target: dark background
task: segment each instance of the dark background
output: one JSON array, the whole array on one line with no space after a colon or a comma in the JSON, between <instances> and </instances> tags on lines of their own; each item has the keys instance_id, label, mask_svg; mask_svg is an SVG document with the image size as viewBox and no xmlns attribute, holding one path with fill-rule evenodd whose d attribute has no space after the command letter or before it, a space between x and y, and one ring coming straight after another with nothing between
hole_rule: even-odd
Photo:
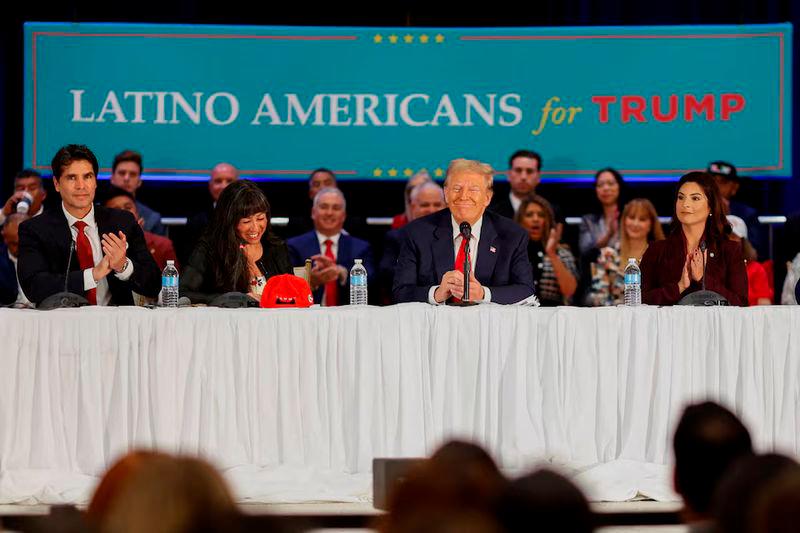
<instances>
[{"instance_id":1,"label":"dark background","mask_svg":"<svg viewBox=\"0 0 800 533\"><path fill-rule=\"evenodd\" d=\"M553 0L512 3L504 0L480 3L478 8L468 7L466 2L399 1L379 2L331 2L319 5L304 2L184 1L173 2L138 0L131 2L65 0L58 2L19 2L0 18L0 38L2 42L2 68L0 72L0 171L0 201L4 202L11 192L13 174L20 168L22 155L22 124L23 22L29 21L96 22L342 26L569 26L792 23L800 22L800 2L791 0L721 0L699 1L682 0L645 2L640 0ZM760 214L786 214L800 210L800 178L795 170L800 160L796 128L792 128L793 179L781 181L746 180L738 197L760 210ZM403 210L403 182L358 181L340 183L348 199L348 211L351 218L395 215ZM162 183L146 182L139 194L140 199L166 216L186 216L201 209L208 199L204 183ZM271 181L263 184L276 216L300 215L309 209L305 182ZM560 204L566 216L578 216L592 209L595 194L590 184L545 184L538 191ZM663 216L671 213L673 184L657 184L634 184L630 189L631 196L649 196ZM384 228L363 228L370 240L379 241ZM800 54L798 39L793 39L793 73ZM797 99L793 97L793 125L799 124ZM48 183L51 202L58 199ZM522 147L508 146L508 153ZM309 164L325 166L324 160Z\"/></svg>"}]
</instances>

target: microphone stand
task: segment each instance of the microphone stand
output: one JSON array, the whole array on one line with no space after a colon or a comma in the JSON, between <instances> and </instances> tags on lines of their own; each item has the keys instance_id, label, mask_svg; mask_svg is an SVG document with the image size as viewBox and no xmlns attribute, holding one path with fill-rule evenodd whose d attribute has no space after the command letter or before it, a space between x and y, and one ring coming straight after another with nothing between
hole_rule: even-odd
<instances>
[{"instance_id":1,"label":"microphone stand","mask_svg":"<svg viewBox=\"0 0 800 533\"><path fill-rule=\"evenodd\" d=\"M469 301L469 276L471 272L471 266L469 260L470 246L470 242L471 241L467 240L465 246L465 251L463 265L463 269L464 277L463 284L464 292L462 300L465 301Z\"/></svg>"},{"instance_id":2,"label":"microphone stand","mask_svg":"<svg viewBox=\"0 0 800 533\"><path fill-rule=\"evenodd\" d=\"M464 261L462 266L464 274L464 293L462 299L457 301L451 300L447 301L447 305L464 307L477 305L479 303L474 301L469 301L469 279L471 272L471 266L469 258L470 248L470 240L467 239L465 247Z\"/></svg>"}]
</instances>

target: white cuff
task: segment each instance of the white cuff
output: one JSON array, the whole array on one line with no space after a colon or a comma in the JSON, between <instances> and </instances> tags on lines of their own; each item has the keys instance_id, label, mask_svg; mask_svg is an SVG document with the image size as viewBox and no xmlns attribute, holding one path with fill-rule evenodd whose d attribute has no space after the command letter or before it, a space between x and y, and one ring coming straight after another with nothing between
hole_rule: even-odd
<instances>
[{"instance_id":1,"label":"white cuff","mask_svg":"<svg viewBox=\"0 0 800 533\"><path fill-rule=\"evenodd\" d=\"M435 292L439 287L441 285L434 285L436 286L432 286L429 290L428 297L428 303L434 305L444 305L446 301L446 300L441 302L437 302L434 297Z\"/></svg>"},{"instance_id":2,"label":"white cuff","mask_svg":"<svg viewBox=\"0 0 800 533\"><path fill-rule=\"evenodd\" d=\"M491 290L487 287L483 286L484 292L484 298L480 301L483 303L490 303L491 301Z\"/></svg>"},{"instance_id":3,"label":"white cuff","mask_svg":"<svg viewBox=\"0 0 800 533\"><path fill-rule=\"evenodd\" d=\"M126 266L121 273L114 273L116 278L122 281L127 281L131 276L134 270L133 263L128 257Z\"/></svg>"},{"instance_id":4,"label":"white cuff","mask_svg":"<svg viewBox=\"0 0 800 533\"><path fill-rule=\"evenodd\" d=\"M84 290L87 291L93 289L97 287L97 282L93 279L92 268L88 268L83 270L83 276L84 284L83 282Z\"/></svg>"}]
</instances>

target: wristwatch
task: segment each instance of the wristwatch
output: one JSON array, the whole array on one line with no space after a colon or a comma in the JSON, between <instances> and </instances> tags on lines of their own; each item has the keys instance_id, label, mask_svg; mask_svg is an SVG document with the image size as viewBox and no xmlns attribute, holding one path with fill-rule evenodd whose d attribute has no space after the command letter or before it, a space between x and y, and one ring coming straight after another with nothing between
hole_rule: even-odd
<instances>
[{"instance_id":1,"label":"wristwatch","mask_svg":"<svg viewBox=\"0 0 800 533\"><path fill-rule=\"evenodd\" d=\"M115 270L116 273L119 274L123 273L128 267L128 266L130 263L130 259L126 257L126 260L123 266L120 270Z\"/></svg>"}]
</instances>

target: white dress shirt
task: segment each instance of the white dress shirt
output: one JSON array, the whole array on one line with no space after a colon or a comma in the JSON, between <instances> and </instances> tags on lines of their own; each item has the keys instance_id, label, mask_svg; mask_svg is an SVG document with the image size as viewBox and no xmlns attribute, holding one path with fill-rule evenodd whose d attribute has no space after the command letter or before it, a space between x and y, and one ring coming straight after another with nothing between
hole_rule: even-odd
<instances>
[{"instance_id":1,"label":"white dress shirt","mask_svg":"<svg viewBox=\"0 0 800 533\"><path fill-rule=\"evenodd\" d=\"M509 199L514 212L515 213L518 211L520 206L522 202L522 199L518 198L513 194L515 193L511 192L509 194Z\"/></svg>"},{"instance_id":2,"label":"white dress shirt","mask_svg":"<svg viewBox=\"0 0 800 533\"><path fill-rule=\"evenodd\" d=\"M12 262L14 266L16 275L18 291L17 300L13 303L24 305L32 308L36 306L26 297L23 291L19 282L18 274L17 270L18 258L12 255L10 251L7 251L7 255Z\"/></svg>"},{"instance_id":3,"label":"white dress shirt","mask_svg":"<svg viewBox=\"0 0 800 533\"><path fill-rule=\"evenodd\" d=\"M470 242L469 244L470 250L470 270L474 274L477 259L483 216L472 226ZM461 235L459 225L451 214L451 220L453 235L454 257L457 257L464 237ZM437 302L433 295L440 285L435 285L430 288L428 296L428 302L435 305L442 305L447 301ZM491 290L487 287L483 286L484 292L484 298L480 302L486 303L491 302Z\"/></svg>"},{"instance_id":4,"label":"white dress shirt","mask_svg":"<svg viewBox=\"0 0 800 533\"><path fill-rule=\"evenodd\" d=\"M95 218L94 206L92 206L88 214L81 219L72 216L62 204L62 208L71 231L73 242L77 243L78 230L74 223L80 220L87 224L84 231L90 243L92 251L94 265L97 266L102 259L104 254L102 249L101 240ZM108 283L105 278L95 281L92 274L92 268L83 269L84 290L97 289L96 293L97 305L109 305L111 298ZM134 270L133 261L128 261L124 270L120 273L113 272L120 281L127 281L131 276ZM77 260L77 244L73 252L73 260Z\"/></svg>"}]
</instances>

